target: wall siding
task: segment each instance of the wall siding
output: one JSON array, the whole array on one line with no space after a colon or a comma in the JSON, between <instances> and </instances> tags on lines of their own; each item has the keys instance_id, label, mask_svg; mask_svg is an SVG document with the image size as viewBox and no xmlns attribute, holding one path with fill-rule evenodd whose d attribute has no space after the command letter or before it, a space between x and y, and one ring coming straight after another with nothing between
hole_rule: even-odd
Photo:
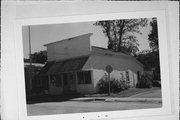
<instances>
[{"instance_id":1,"label":"wall siding","mask_svg":"<svg viewBox=\"0 0 180 120\"><path fill-rule=\"evenodd\" d=\"M85 34L87 35L83 35L80 37L76 37L68 40L64 40L60 42L50 44L46 45L47 47L47 51L48 61L54 61L71 58L79 56L86 55L90 54L90 34Z\"/></svg>"}]
</instances>

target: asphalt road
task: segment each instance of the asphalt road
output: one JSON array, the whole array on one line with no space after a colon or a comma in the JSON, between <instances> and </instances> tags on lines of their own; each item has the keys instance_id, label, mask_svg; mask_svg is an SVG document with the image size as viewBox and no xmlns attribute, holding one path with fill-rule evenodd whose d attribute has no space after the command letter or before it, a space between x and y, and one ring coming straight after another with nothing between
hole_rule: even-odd
<instances>
[{"instance_id":1,"label":"asphalt road","mask_svg":"<svg viewBox=\"0 0 180 120\"><path fill-rule=\"evenodd\" d=\"M161 103L157 103L139 102L113 102L95 101L85 101L87 102L79 101L66 101L64 102L53 102L45 103L31 104L27 105L27 112L28 116L35 115L43 115L60 114L74 113L91 112L107 111L120 110L127 110L149 108L158 108L162 106L162 104Z\"/></svg>"}]
</instances>

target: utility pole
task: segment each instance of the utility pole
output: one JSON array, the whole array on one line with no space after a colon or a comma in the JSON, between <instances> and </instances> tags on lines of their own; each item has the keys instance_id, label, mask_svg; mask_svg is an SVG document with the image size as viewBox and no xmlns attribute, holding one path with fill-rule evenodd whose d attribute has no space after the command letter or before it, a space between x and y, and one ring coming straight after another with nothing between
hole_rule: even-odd
<instances>
[{"instance_id":1,"label":"utility pole","mask_svg":"<svg viewBox=\"0 0 180 120\"><path fill-rule=\"evenodd\" d=\"M30 26L28 26L29 32L29 61L30 59L29 63L30 61L29 72L29 88L31 94L32 88L32 62L31 49L31 30Z\"/></svg>"}]
</instances>

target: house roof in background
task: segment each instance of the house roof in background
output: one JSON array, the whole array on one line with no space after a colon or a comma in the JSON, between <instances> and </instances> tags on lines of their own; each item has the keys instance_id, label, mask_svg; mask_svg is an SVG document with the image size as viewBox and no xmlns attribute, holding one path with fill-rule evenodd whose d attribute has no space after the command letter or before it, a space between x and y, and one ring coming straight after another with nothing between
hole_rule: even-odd
<instances>
[{"instance_id":1,"label":"house roof in background","mask_svg":"<svg viewBox=\"0 0 180 120\"><path fill-rule=\"evenodd\" d=\"M32 66L38 67L42 67L46 64L36 63L32 63ZM29 62L25 62L24 65L25 66L30 66L30 63Z\"/></svg>"}]
</instances>

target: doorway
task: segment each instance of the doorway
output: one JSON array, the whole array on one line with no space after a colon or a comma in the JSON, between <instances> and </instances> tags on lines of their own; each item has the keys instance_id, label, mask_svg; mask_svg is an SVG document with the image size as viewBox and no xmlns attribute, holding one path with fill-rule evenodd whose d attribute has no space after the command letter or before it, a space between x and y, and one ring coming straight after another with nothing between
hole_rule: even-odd
<instances>
[{"instance_id":1,"label":"doorway","mask_svg":"<svg viewBox=\"0 0 180 120\"><path fill-rule=\"evenodd\" d=\"M64 73L63 76L63 92L66 93L72 93L76 92L76 74L74 73Z\"/></svg>"}]
</instances>

